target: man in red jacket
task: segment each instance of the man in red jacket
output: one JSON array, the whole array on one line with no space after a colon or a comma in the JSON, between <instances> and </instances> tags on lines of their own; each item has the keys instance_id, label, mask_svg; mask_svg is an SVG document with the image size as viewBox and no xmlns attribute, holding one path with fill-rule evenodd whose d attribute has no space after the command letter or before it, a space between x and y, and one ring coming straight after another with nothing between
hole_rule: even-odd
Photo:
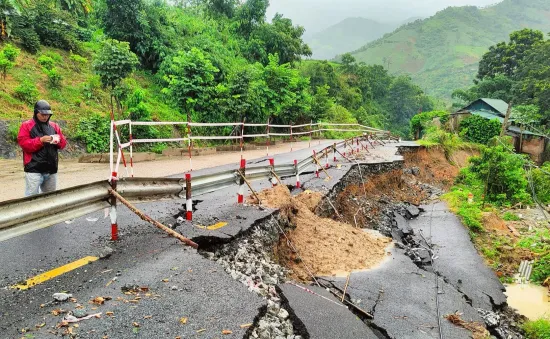
<instances>
[{"instance_id":1,"label":"man in red jacket","mask_svg":"<svg viewBox=\"0 0 550 339\"><path fill-rule=\"evenodd\" d=\"M26 121L21 125L18 136L18 142L23 151L24 159L24 166L26 187L25 196L35 195L41 193L51 192L56 190L58 166L58 151L66 147L66 140L62 133L61 128L55 123L49 121L51 117L52 113L50 104L44 100L40 100L35 104L33 119Z\"/></svg>"}]
</instances>

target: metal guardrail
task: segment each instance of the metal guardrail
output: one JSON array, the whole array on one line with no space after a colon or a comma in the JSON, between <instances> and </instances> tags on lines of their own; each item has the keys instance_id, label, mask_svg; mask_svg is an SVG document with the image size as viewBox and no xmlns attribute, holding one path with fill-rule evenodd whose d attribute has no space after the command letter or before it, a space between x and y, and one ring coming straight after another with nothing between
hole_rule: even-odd
<instances>
[{"instance_id":1,"label":"metal guardrail","mask_svg":"<svg viewBox=\"0 0 550 339\"><path fill-rule=\"evenodd\" d=\"M100 181L49 193L0 203L0 242L43 228L83 216L110 206L108 200L110 196L108 191L111 187L108 181ZM139 201L178 197L185 197L185 180L177 178L126 178L118 181L117 192L128 200ZM235 169L192 177L192 190L193 196L201 195L239 184L239 178L238 169ZM271 166L246 167L246 176L249 181L272 178ZM281 177L296 175L296 168L292 163L274 166L276 174ZM298 163L297 169L300 174L310 166L314 164L313 155ZM333 144L320 151L320 153L333 149ZM345 144L346 140L336 144L337 149Z\"/></svg>"}]
</instances>

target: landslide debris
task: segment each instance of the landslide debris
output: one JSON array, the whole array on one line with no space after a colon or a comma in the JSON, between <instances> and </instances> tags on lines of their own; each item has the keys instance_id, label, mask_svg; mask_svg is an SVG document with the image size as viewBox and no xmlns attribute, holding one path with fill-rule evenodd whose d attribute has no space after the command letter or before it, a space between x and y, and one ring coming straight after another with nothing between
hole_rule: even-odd
<instances>
[{"instance_id":1,"label":"landslide debris","mask_svg":"<svg viewBox=\"0 0 550 339\"><path fill-rule=\"evenodd\" d=\"M275 246L274 251L279 263L292 270L290 278L300 281L311 281L310 273L316 276L324 276L333 275L338 273L371 268L383 261L386 255L386 248L392 239L384 237L372 235L354 227L349 224L317 216L313 211L322 198L321 193L305 192L293 198L286 186L276 186L275 188L262 191L259 196L264 206L280 209L280 218L286 219L292 228ZM289 239L292 246L287 244Z\"/></svg>"}]
</instances>

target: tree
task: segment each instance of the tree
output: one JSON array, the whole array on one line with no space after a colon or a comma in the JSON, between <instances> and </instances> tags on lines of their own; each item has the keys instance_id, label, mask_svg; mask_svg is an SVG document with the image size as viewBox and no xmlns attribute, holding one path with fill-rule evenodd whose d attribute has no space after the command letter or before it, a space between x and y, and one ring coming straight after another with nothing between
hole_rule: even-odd
<instances>
[{"instance_id":1,"label":"tree","mask_svg":"<svg viewBox=\"0 0 550 339\"><path fill-rule=\"evenodd\" d=\"M265 23L258 26L251 35L251 40L248 45L249 55L249 60L258 61L265 65L269 62L267 57L270 53L279 55L279 60L281 64L290 63L300 60L301 56L311 56L312 53L309 47L303 42L302 37L305 30L302 26L294 26L291 20L282 16L281 14L276 14L271 24Z\"/></svg>"},{"instance_id":2,"label":"tree","mask_svg":"<svg viewBox=\"0 0 550 339\"><path fill-rule=\"evenodd\" d=\"M317 121L323 120L327 119L328 113L335 103L333 98L329 97L329 89L330 89L328 85L318 86L312 100L311 114L312 120Z\"/></svg>"},{"instance_id":3,"label":"tree","mask_svg":"<svg viewBox=\"0 0 550 339\"><path fill-rule=\"evenodd\" d=\"M102 48L93 64L93 68L96 74L98 74L101 82L104 88L109 88L111 93L111 99L115 98L117 102L117 106L121 109L121 95L117 95L116 90L121 84L123 80L129 76L134 70L138 62L137 56L132 52L130 50L128 42L120 42L113 39L109 39L104 42Z\"/></svg>"},{"instance_id":4,"label":"tree","mask_svg":"<svg viewBox=\"0 0 550 339\"><path fill-rule=\"evenodd\" d=\"M187 52L181 51L175 56L164 61L161 66L160 71L165 86L162 91L166 95L173 100L183 114L201 113L201 108L207 107L210 99L214 93L215 85L214 81L215 75L219 71L202 51L197 48L193 48Z\"/></svg>"},{"instance_id":5,"label":"tree","mask_svg":"<svg viewBox=\"0 0 550 339\"><path fill-rule=\"evenodd\" d=\"M222 17L230 18L230 19L234 17L236 9L236 5L238 4L238 0L206 0L206 5L207 13L211 16L215 18Z\"/></svg>"},{"instance_id":6,"label":"tree","mask_svg":"<svg viewBox=\"0 0 550 339\"><path fill-rule=\"evenodd\" d=\"M1 71L3 81L5 82L7 76L8 70L14 67L15 63L9 60L7 56L6 56L4 52L1 52L0 55L0 73Z\"/></svg>"},{"instance_id":7,"label":"tree","mask_svg":"<svg viewBox=\"0 0 550 339\"><path fill-rule=\"evenodd\" d=\"M341 62L343 66L343 72L346 73L352 73L354 70L354 68L356 60L351 54L352 53L347 53L342 56Z\"/></svg>"},{"instance_id":8,"label":"tree","mask_svg":"<svg viewBox=\"0 0 550 339\"><path fill-rule=\"evenodd\" d=\"M236 14L237 32L244 38L248 39L255 29L265 22L265 18L268 6L269 6L269 0L246 0L238 9Z\"/></svg>"},{"instance_id":9,"label":"tree","mask_svg":"<svg viewBox=\"0 0 550 339\"><path fill-rule=\"evenodd\" d=\"M544 34L538 30L526 29L510 33L510 43L502 42L490 47L489 50L482 58L479 65L479 70L476 79L478 81L494 77L499 74L509 77L513 76L528 52L531 48L544 40Z\"/></svg>"}]
</instances>

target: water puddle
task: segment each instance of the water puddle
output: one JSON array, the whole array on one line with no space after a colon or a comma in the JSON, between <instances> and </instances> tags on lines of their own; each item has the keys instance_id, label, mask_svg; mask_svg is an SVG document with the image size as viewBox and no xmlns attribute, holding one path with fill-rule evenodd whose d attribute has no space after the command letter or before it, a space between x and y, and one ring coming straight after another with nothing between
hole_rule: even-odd
<instances>
[{"instance_id":1,"label":"water puddle","mask_svg":"<svg viewBox=\"0 0 550 339\"><path fill-rule=\"evenodd\" d=\"M550 316L550 300L548 296L548 289L545 287L528 284L511 284L506 286L506 294L508 298L508 305L512 308L516 309L519 313L525 316L531 320L535 320L545 316Z\"/></svg>"}]
</instances>

